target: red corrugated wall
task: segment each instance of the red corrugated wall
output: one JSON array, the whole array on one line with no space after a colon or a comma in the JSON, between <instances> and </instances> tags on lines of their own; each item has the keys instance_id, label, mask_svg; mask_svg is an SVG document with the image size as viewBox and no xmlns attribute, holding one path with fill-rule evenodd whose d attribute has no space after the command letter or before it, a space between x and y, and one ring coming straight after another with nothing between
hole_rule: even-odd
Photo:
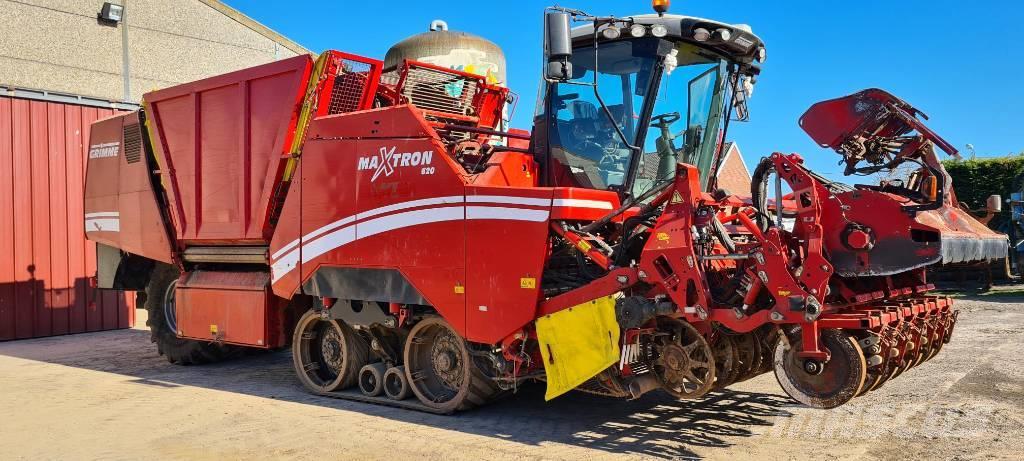
<instances>
[{"instance_id":1,"label":"red corrugated wall","mask_svg":"<svg viewBox=\"0 0 1024 461\"><path fill-rule=\"evenodd\" d=\"M96 274L95 244L85 240L83 218L83 182L90 123L113 114L115 110L66 104L0 97L0 341L131 327L134 322L134 294L90 288L88 279Z\"/></svg>"}]
</instances>

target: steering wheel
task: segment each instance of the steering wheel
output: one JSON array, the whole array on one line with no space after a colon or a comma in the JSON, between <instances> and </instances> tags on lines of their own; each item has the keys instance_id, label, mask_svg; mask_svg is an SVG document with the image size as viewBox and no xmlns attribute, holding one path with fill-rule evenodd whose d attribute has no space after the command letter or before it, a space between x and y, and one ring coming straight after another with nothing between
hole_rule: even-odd
<instances>
[{"instance_id":1,"label":"steering wheel","mask_svg":"<svg viewBox=\"0 0 1024 461\"><path fill-rule=\"evenodd\" d=\"M672 112L659 115L652 117L651 122L652 120L651 127L666 127L680 120L681 116L679 112Z\"/></svg>"}]
</instances>

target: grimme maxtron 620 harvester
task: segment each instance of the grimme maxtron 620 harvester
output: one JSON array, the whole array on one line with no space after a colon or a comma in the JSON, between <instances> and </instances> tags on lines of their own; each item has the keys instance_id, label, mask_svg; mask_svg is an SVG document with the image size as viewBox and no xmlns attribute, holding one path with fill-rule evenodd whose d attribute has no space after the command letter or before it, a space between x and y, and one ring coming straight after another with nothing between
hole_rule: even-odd
<instances>
[{"instance_id":1,"label":"grimme maxtron 620 harvester","mask_svg":"<svg viewBox=\"0 0 1024 461\"><path fill-rule=\"evenodd\" d=\"M952 186L933 150L956 151L919 121L917 110L880 89L814 105L799 122L816 141L839 152L853 174L917 165L910 177L876 186L839 184L810 172L797 154L771 154L757 166L750 195L733 195L714 184L729 120L746 118L747 101L766 49L749 27L665 13L668 1L654 1L658 14L597 18L575 10L549 9L545 14L545 77L532 132L505 128L509 92L485 76L409 59L387 68L381 61L333 51L297 57L146 94L142 109L94 124L87 173L85 230L98 245L100 287L141 291L156 347L173 363L209 363L245 349L291 347L298 378L313 392L445 413L481 405L529 380L546 381L548 399L573 389L629 399L657 388L679 398L695 398L771 370L789 395L810 407L834 408L936 355L951 338L958 314L948 297L930 295L924 267L934 263L1004 257L1007 242L958 209Z\"/></svg>"}]
</instances>

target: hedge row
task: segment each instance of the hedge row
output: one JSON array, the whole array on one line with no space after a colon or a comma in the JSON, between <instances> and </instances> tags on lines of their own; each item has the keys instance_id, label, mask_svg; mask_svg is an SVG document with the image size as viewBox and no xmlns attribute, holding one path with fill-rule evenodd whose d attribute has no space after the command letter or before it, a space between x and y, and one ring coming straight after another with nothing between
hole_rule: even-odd
<instances>
[{"instance_id":1,"label":"hedge row","mask_svg":"<svg viewBox=\"0 0 1024 461\"><path fill-rule=\"evenodd\" d=\"M1021 154L995 158L986 158L962 161L950 160L942 162L952 178L955 191L958 200L972 209L984 208L987 197L993 194L1000 194L1004 200L1010 198L1010 193L1020 191L1024 181L1022 177L1024 173L1024 151Z\"/></svg>"}]
</instances>

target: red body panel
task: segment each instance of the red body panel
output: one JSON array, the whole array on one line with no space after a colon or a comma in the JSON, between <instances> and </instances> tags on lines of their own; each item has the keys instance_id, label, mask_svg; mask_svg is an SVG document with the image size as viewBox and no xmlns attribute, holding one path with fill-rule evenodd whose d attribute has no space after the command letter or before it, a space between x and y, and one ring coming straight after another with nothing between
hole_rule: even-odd
<instances>
[{"instance_id":1,"label":"red body panel","mask_svg":"<svg viewBox=\"0 0 1024 461\"><path fill-rule=\"evenodd\" d=\"M86 235L91 240L158 261L173 263L172 248L151 181L149 162L143 152L141 137L144 127L139 124L139 114L134 112L98 121L91 126L92 135L87 164L84 210Z\"/></svg>"},{"instance_id":2,"label":"red body panel","mask_svg":"<svg viewBox=\"0 0 1024 461\"><path fill-rule=\"evenodd\" d=\"M144 96L155 136L153 143L172 207L177 238L184 243L264 243L270 240L269 203L281 177L312 67L312 59L306 55L292 58L150 93Z\"/></svg>"},{"instance_id":3,"label":"red body panel","mask_svg":"<svg viewBox=\"0 0 1024 461\"><path fill-rule=\"evenodd\" d=\"M547 250L550 221L555 215L570 219L595 219L620 205L614 192L536 187L536 166L531 159L512 153L498 154L488 164L492 167L474 178L450 157L425 120L410 106L395 107L320 118L311 123L300 166L301 193L290 194L281 217L282 224L270 245L273 289L278 296L289 298L321 267L394 268L468 340L494 344L535 319L541 277ZM301 228L287 224L301 219Z\"/></svg>"},{"instance_id":4,"label":"red body panel","mask_svg":"<svg viewBox=\"0 0 1024 461\"><path fill-rule=\"evenodd\" d=\"M0 175L0 323L0 341L128 327L134 323L134 295L97 290L89 286L88 280L95 275L95 246L84 239L82 187L89 141L89 123L114 114L113 110L0 97L0 169L10 173Z\"/></svg>"},{"instance_id":5,"label":"red body panel","mask_svg":"<svg viewBox=\"0 0 1024 461\"><path fill-rule=\"evenodd\" d=\"M270 296L267 287L269 275L265 272L226 272L196 271L183 275L176 288L176 312L180 336L193 339L222 341L228 343L264 348L284 346L284 337L279 334L281 319L273 317L282 315L282 309L272 309L276 303Z\"/></svg>"}]
</instances>

